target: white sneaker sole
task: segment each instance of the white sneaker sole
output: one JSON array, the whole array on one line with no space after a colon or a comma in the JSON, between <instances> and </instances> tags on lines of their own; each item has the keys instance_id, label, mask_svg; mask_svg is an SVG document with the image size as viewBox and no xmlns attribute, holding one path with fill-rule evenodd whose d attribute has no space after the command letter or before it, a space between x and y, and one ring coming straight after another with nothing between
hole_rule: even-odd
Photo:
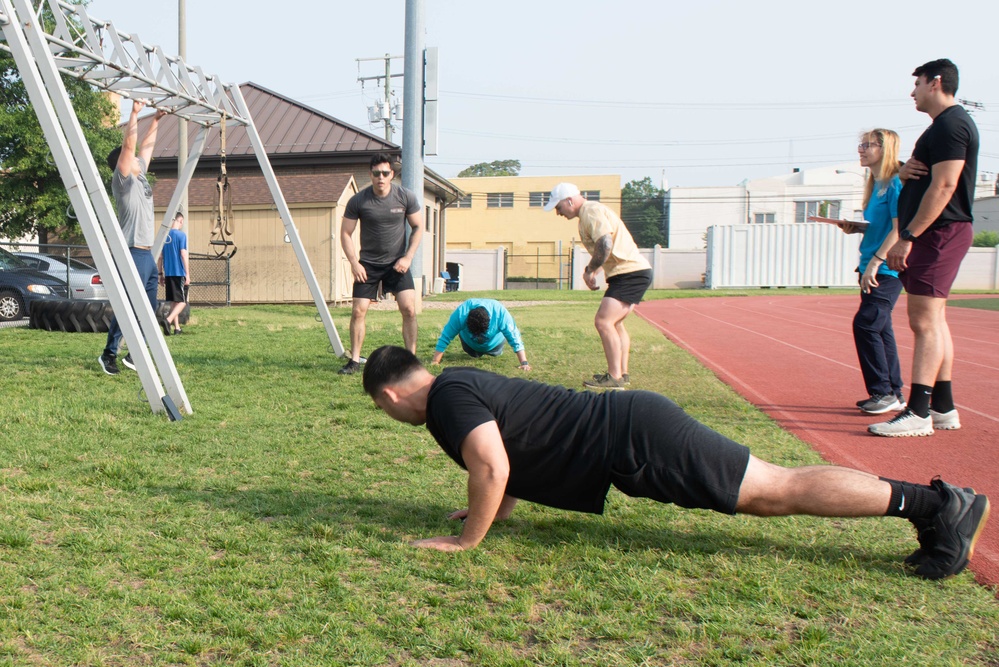
<instances>
[{"instance_id":1,"label":"white sneaker sole","mask_svg":"<svg viewBox=\"0 0 999 667\"><path fill-rule=\"evenodd\" d=\"M904 425L887 422L872 424L868 426L868 430L871 434L884 437L922 437L934 435L934 430L933 425L930 419L922 420L923 424L908 424Z\"/></svg>"}]
</instances>

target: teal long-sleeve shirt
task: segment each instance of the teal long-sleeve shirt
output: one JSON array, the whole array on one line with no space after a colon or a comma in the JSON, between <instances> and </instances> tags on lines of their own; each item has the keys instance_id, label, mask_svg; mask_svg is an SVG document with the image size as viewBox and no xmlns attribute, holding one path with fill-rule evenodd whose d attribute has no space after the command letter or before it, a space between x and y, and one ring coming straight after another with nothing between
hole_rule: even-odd
<instances>
[{"instance_id":1,"label":"teal long-sleeve shirt","mask_svg":"<svg viewBox=\"0 0 999 667\"><path fill-rule=\"evenodd\" d=\"M505 338L515 353L525 349L520 333L510 313L500 302L490 299L469 299L458 306L441 332L435 349L442 354L455 337L459 336L468 346L477 351L485 353L494 348ZM471 334L467 327L468 312L477 307L486 308L490 318L489 328L483 336L477 337Z\"/></svg>"}]
</instances>

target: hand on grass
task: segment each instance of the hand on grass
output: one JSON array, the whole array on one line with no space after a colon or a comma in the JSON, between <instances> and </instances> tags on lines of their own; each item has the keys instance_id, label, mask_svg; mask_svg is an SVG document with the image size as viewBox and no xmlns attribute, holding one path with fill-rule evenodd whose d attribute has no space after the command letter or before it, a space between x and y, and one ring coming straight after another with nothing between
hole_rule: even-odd
<instances>
[{"instance_id":1,"label":"hand on grass","mask_svg":"<svg viewBox=\"0 0 999 667\"><path fill-rule=\"evenodd\" d=\"M458 541L458 538L453 536L443 536L413 541L410 546L421 548L427 548L447 552L454 552L463 550Z\"/></svg>"}]
</instances>

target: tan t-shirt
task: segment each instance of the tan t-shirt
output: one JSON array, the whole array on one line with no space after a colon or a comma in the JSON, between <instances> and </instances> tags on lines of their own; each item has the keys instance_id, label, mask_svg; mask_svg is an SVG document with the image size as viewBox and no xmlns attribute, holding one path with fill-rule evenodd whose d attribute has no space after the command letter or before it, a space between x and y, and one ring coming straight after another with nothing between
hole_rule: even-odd
<instances>
[{"instance_id":1,"label":"tan t-shirt","mask_svg":"<svg viewBox=\"0 0 999 667\"><path fill-rule=\"evenodd\" d=\"M650 265L641 254L629 231L619 217L603 203L586 201L580 208L578 219L578 229L583 245L593 255L596 240L610 233L612 241L612 249L609 257L602 267L607 278L622 274L651 269Z\"/></svg>"}]
</instances>

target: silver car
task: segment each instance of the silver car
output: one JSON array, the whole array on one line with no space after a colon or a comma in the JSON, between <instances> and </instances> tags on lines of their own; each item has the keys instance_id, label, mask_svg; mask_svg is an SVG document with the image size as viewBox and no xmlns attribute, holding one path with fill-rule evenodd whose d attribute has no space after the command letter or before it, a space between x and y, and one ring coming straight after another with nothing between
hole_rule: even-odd
<instances>
[{"instance_id":1,"label":"silver car","mask_svg":"<svg viewBox=\"0 0 999 667\"><path fill-rule=\"evenodd\" d=\"M32 268L67 282L69 286L69 297L73 299L100 300L107 300L107 292L96 269L89 265L74 259L68 259L63 256L39 253L23 252L16 252L15 255L20 258Z\"/></svg>"}]
</instances>

